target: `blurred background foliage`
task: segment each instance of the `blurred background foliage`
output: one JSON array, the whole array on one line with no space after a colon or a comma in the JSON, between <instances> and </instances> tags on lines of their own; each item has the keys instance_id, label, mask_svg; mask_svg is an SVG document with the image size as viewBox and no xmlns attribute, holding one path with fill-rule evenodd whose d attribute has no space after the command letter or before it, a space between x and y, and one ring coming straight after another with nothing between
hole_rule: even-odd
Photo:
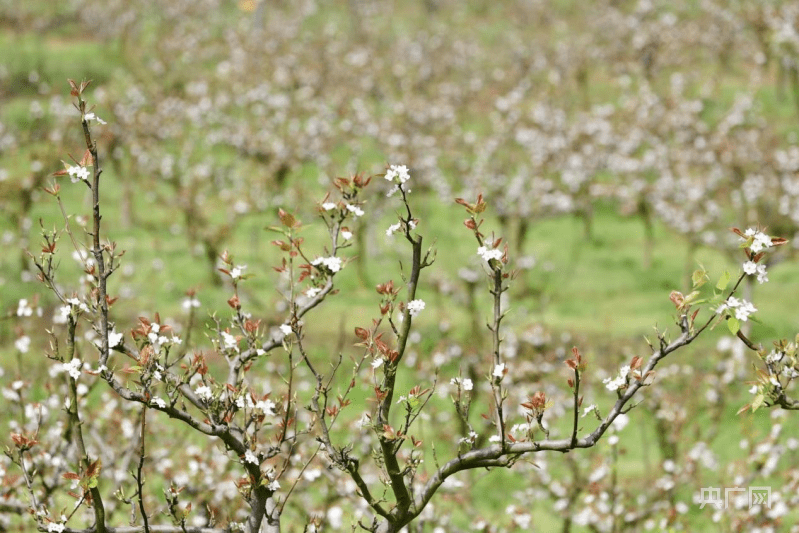
<instances>
[{"instance_id":1,"label":"blurred background foliage","mask_svg":"<svg viewBox=\"0 0 799 533\"><path fill-rule=\"evenodd\" d=\"M429 305L418 321L408 387L440 366L442 376L456 376L460 367L480 378L489 301L478 256L453 199L483 193L490 205L487 225L508 241L519 275L509 295L505 353L519 367L519 398L548 383L550 396L565 395L560 362L577 343L601 379L647 347L643 338L673 323L669 291L685 289L698 260L711 272L737 271L743 258L728 227L760 226L793 242L771 260L768 285L748 284L743 293L760 308L750 336L761 342L795 335L799 267L793 261L799 218L799 7L793 2L759 0L427 1L108 0L0 0L0 236L5 252L0 257L0 356L5 390L24 376L33 398L45 398L47 335L57 305L38 284L24 249L37 253L40 227L64 226L56 206L42 190L70 153L79 160L82 140L65 79L92 79L90 98L106 125L94 127L102 159L105 235L127 251L120 271L110 280L116 323L133 326L136 316L159 313L179 329L186 325L185 292L195 289L200 303L195 338L202 339L207 313L225 310L230 291L217 271L219 254L227 249L256 276L243 287L242 298L252 312L275 327L285 319L284 281L271 271L278 257L264 228L275 223L278 206L311 224L334 176L381 173L387 163L409 165L421 234L438 249L438 263L423 280L420 295ZM717 331L677 355L633 418L641 430L610 463L593 453L553 464L554 474L583 489L572 497L555 488L547 469L470 476L474 499L456 490L441 506L471 507L441 527L492 530L569 530L697 529L715 518L691 502L702 483L732 486L745 471L759 482L789 485L778 470L755 469L754 442L774 442L787 464L796 464L795 423L774 434L767 414L738 417L755 358L736 349ZM384 236L396 208L376 182L356 228L352 261L336 279L342 292L325 305L306 333L321 346L352 352L352 327L367 324L378 309L373 286L399 276L402 243ZM90 205L86 188L64 181L62 194L76 228L86 224ZM748 516L744 512L715 517L727 530L788 524L784 514ZM79 264L63 253L61 277L65 286L78 291ZM313 504L335 527L335 496L310 495ZM605 463L618 469L618 476L590 478ZM20 298L34 303L33 317L18 316ZM323 232L307 229L308 247L322 243ZM625 521L625 513L650 509L641 519ZM599 505L610 495L624 513ZM499 482L510 488L501 496L488 488ZM17 340L27 336L32 344L23 351ZM654 490L642 503L642 486Z\"/></svg>"}]
</instances>

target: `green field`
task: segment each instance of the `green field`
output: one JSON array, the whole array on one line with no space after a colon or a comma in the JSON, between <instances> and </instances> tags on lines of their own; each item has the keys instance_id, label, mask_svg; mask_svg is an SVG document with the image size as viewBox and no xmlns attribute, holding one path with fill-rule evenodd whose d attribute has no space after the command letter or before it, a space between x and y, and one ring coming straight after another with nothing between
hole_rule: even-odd
<instances>
[{"instance_id":1,"label":"green field","mask_svg":"<svg viewBox=\"0 0 799 533\"><path fill-rule=\"evenodd\" d=\"M24 403L50 405L40 434L57 442L61 382L52 372L50 328L63 345L64 327L52 324L61 304L37 279L26 249L38 258L42 231L69 227L81 244L90 244L91 191L65 176L58 178L65 215L44 188L85 149L78 112L70 108L66 78L94 80L86 96L108 125L92 125L102 163L102 236L126 252L109 283L111 318L129 343L138 317L159 317L186 338L187 357L202 350L212 372L224 379L227 364L211 343L215 321L230 318L231 281L220 274L218 255L227 249L252 277L238 288L243 308L268 329L285 323L287 282L274 269L283 257L273 243L280 207L303 221L304 250L319 257L327 241L319 207L337 177L362 172L375 177L361 195L366 216L346 221L356 236L333 294L305 320L304 341L314 362L326 371L339 354L345 362L330 391L343 392L351 378L348 365L363 355L353 331L380 316L375 285L407 276L411 250L401 235L386 238L385 231L405 210L381 176L388 164L408 164L413 182L410 200L425 247L434 246L437 261L422 273L416 297L425 301L398 375L397 394L438 381L427 412L414 425L414 437L423 440L421 478L458 453L463 430L453 415L451 377L472 375L480 392L469 419L484 437L492 430L479 414L490 412L491 315L488 268L454 198L486 195L484 233L505 238L516 274L507 293L503 354L510 367L512 424L525 421L517 404L541 389L555 404L544 419L555 438L568 436L572 423L565 360L575 345L589 362L582 393L605 414L616 398L602 383L636 355L647 358L660 330L671 340L680 335L670 291L690 292L690 274L702 265L710 275L706 296L726 270L736 279L744 259L727 228L766 226L763 230L792 240L799 227L792 214L799 209L787 180L796 175L778 152L798 151L793 74L758 59L755 10L720 2L715 11L697 2L658 3L649 10L632 2L427 2L400 6L392 2L277 3L261 11L256 2L208 2L155 11L139 1L123 7L0 2L0 234L0 381L7 407L0 419L4 442L33 420ZM794 497L798 432L789 412L738 413L762 363L753 352L729 348L735 341L723 323L664 361L613 446L604 439L593 449L525 455L513 469L477 469L455 475L458 485L445 487L410 531L751 531L783 531L798 518L795 496L782 515L747 514L745 507L715 516L694 501L701 488L767 485ZM199 527L214 507L224 528L246 506L221 502L219 483L237 479L236 458L220 445L151 410L147 494L152 523L170 523L162 492L171 482L198 487L186 491ZM744 283L740 292L759 309L746 334L763 345L796 335L799 270L791 242L768 268L769 283ZM326 482L299 484L284 512L283 531L300 531L313 516L324 516L324 530L347 530L364 507L341 487L345 476L319 457L311 468ZM82 416L94 448L138 441L121 420L138 421L136 408L115 405L101 380L88 381ZM354 422L373 407L374 374L366 361L332 438L352 443L379 487L368 438L354 434ZM29 496L15 464L0 463L0 531L33 531L35 523L2 500L27 503ZM58 286L67 297L87 290L67 234L58 242ZM120 459L100 482L108 500L117 488L132 493L131 465ZM275 358L253 368L254 383L267 389L280 384L288 363ZM628 205L635 177L652 212L651 225ZM312 393L307 369L297 369L300 418ZM94 365L89 322L79 325L79 355ZM616 13L632 25L615 36L605 32ZM114 526L128 524L128 504L114 503ZM189 290L202 303L191 320L183 304ZM687 180L664 194L662 176L671 173ZM72 508L67 486L52 497L58 507ZM573 202L568 210L550 207L556 191ZM771 33L775 54L798 58ZM23 298L42 315L17 316ZM736 116L741 94L753 95L754 104ZM89 527L91 515L77 513L70 527ZM708 214L701 231L690 231L694 216ZM75 457L65 444L66 470L76 471ZM714 311L705 304L696 321L703 324ZM678 72L686 80L683 93L673 89ZM579 425L589 432L596 422L588 414ZM120 458L134 452L133 444L119 445ZM636 170L615 172L623 158ZM197 461L189 478L178 468ZM685 192L696 185L699 199Z\"/></svg>"}]
</instances>

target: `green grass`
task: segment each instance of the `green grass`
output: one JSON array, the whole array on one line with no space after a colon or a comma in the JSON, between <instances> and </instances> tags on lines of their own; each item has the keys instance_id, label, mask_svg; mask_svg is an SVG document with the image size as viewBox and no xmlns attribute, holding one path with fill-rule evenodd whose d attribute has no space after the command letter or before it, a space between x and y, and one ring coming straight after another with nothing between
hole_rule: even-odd
<instances>
[{"instance_id":1,"label":"green grass","mask_svg":"<svg viewBox=\"0 0 799 533\"><path fill-rule=\"evenodd\" d=\"M570 341L554 341L535 357L550 357L557 347L579 346L594 368L613 372L633 354L648 354L645 337L654 340L654 326L674 332L674 307L668 297L670 290L685 290L687 241L660 225L656 226L652 268L643 268L644 227L638 219L620 217L610 205L597 205L593 240L585 239L581 221L569 216L540 221L530 228L526 249L536 260L536 267L521 274L511 289L508 327L520 330L540 323L556 339L566 333ZM155 191L167 197L173 192L167 184L154 185L141 175L118 175L107 165L103 179L104 235L126 250L122 268L109 280L110 293L122 296L111 311L119 329L130 330L137 317L160 313L167 323L180 324L186 320L180 305L186 291L197 287L203 305L193 338L202 340L209 311L225 315L231 287L212 283L212 266L193 249L175 209L153 200ZM0 34L0 62L9 74L0 81L0 121L25 133L37 126L30 118L30 105L45 88L60 96L66 77L93 79L96 86L116 83L127 67L121 45L104 43L75 34L67 25L47 35L4 29ZM486 332L475 333L462 299L465 288L457 273L464 266L480 269L474 239L462 225L463 209L420 191L412 196L426 244L435 244L439 256L434 266L423 274L418 294L429 306L414 324L423 337L414 347L421 365L446 341L462 343L475 353L485 353ZM384 217L365 229L376 247L366 252L350 249L365 256L367 281L359 278L353 261L336 279L340 292L308 318L307 337L315 358L324 361L340 346L346 358L354 355L352 328L367 325L377 316L379 300L372 285L392 279L401 282L399 263L408 266L407 248L400 237L388 241L383 232L393 220L393 206L386 208ZM35 401L46 397L46 338L36 335L31 352L20 368L12 346L19 330L34 333L46 327L56 303L38 283L21 280L18 252L0 255L0 309L13 314L19 299L40 295L46 311L43 321L23 322L13 318L0 321L0 361L5 370L2 385L23 374L37 381L30 393ZM225 246L257 276L242 285L242 300L255 317L268 317L271 326L282 322L286 314L274 311L283 299L276 289L278 254L270 242L276 235L263 230L278 221L273 208L267 213L245 217L233 230ZM753 325L754 341L792 336L796 327L796 308L789 295L799 292L799 265L788 261L770 271L771 283L754 288L763 325ZM625 450L619 465L623 485L633 487L662 459L656 444L656 432L646 399L621 442ZM711 445L722 463L734 462L744 455L736 446L743 434L762 438L772 424L766 415L735 417L735 410L748 399L744 383L732 383L720 433ZM459 473L459 478L468 482L477 513L487 520L503 515L509 498L498 486L522 491L527 483L523 475L505 471ZM43 159L47 172L57 170L61 153L39 138L0 156L0 168L8 169L12 186L26 177L32 157ZM722 327L671 357L669 363L688 365L699 375L717 363L712 347L725 331ZM326 190L317 184L318 168L309 162L293 172L283 193L304 203L321 199ZM779 122L782 133L797 131L791 99L780 99L772 87L764 87L756 94L765 114ZM41 193L29 217L35 223L23 234L36 254L38 219L48 228L64 224L53 199ZM739 78L722 86L705 110L704 117L713 124L744 87ZM85 187L61 178L64 203L70 213L88 214L89 202ZM332 6L305 20L309 33L333 22L349 28L352 13ZM418 433L434 443L444 461L455 453L452 435L437 435L435 422L419 421ZM70 257L68 238L61 239L61 280L68 293L77 288L78 267ZM702 248L695 255L716 277L725 269L735 272L740 267L719 252ZM490 24L481 25L476 39L487 46L504 46L504 23L493 13ZM540 501L534 510L537 531L555 531L562 523L548 501ZM324 236L312 210L305 208L296 213L310 227L305 234L308 252L319 250ZM614 88L601 70L591 72L591 102L614 100ZM399 23L387 23L397 35L411 31L425 19L417 9L398 7ZM133 182L135 223L126 229L120 221L124 179ZM701 395L690 376L670 376L662 386L677 396ZM367 138L357 159L362 169L382 164L384 157L379 146ZM448 494L435 504L452 512L457 526L470 527L469 518L457 512L464 502ZM465 22L502 9L491 4L474 5L459 14ZM490 316L490 298L483 282L478 293L479 323ZM365 384L353 391L354 415L361 412L372 391ZM596 379L587 390L606 409L612 399ZM402 373L397 391L404 392L418 382L420 372ZM440 369L440 387L459 371L458 360ZM331 155L344 168L354 155L343 145ZM143 32L145 46L157 37L157 23L149 18ZM233 152L216 150L213 155L219 165L236 162ZM445 280L456 290L454 299L439 293L435 281ZM17 233L8 215L0 218L0 232ZM384 201L382 190L371 191L367 208ZM462 128L482 132L488 124L474 119ZM692 508L697 523L708 527L708 516ZM699 413L690 423L700 429L709 419ZM568 13L574 2L558 1L558 13ZM564 469L555 456L548 458L556 475ZM485 229L499 229L489 209ZM690 486L679 492L679 501L690 502ZM550 378L565 387L562 367ZM170 82L179 91L182 72L175 72ZM71 132L67 144L79 146L79 132ZM210 213L213 223L224 221L224 212ZM452 327L443 335L438 327L445 319ZM211 367L223 367L221 359L212 357ZM447 398L432 401L444 410ZM475 405L475 413L486 411L487 405ZM85 239L73 221L72 226L81 241ZM601 443L596 453L607 452L607 444ZM532 392L540 383L524 383ZM568 429L566 420L560 422L562 433ZM351 436L339 433L342 443ZM94 393L89 402L101 402Z\"/></svg>"}]
</instances>

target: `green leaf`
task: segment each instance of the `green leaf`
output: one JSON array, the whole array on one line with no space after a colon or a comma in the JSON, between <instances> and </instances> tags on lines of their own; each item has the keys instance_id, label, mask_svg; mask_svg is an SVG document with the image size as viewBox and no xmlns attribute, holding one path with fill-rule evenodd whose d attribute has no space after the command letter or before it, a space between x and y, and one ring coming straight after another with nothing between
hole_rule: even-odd
<instances>
[{"instance_id":1,"label":"green leaf","mask_svg":"<svg viewBox=\"0 0 799 533\"><path fill-rule=\"evenodd\" d=\"M684 305L690 305L696 303L695 300L700 295L700 291L694 291L684 297Z\"/></svg>"},{"instance_id":2,"label":"green leaf","mask_svg":"<svg viewBox=\"0 0 799 533\"><path fill-rule=\"evenodd\" d=\"M736 335L740 329L740 324L737 318L730 316L727 321L728 328L730 332L734 335Z\"/></svg>"},{"instance_id":3,"label":"green leaf","mask_svg":"<svg viewBox=\"0 0 799 533\"><path fill-rule=\"evenodd\" d=\"M725 271L722 275L717 284L716 283L716 288L721 291L722 291L726 288L729 283L730 279L730 275L728 271Z\"/></svg>"},{"instance_id":4,"label":"green leaf","mask_svg":"<svg viewBox=\"0 0 799 533\"><path fill-rule=\"evenodd\" d=\"M765 399L765 395L761 392L757 394L752 402L751 407L752 412L754 413L759 407L763 405Z\"/></svg>"},{"instance_id":5,"label":"green leaf","mask_svg":"<svg viewBox=\"0 0 799 533\"><path fill-rule=\"evenodd\" d=\"M692 275L693 288L698 288L702 286L709 278L707 272L700 263L700 269L695 270Z\"/></svg>"}]
</instances>

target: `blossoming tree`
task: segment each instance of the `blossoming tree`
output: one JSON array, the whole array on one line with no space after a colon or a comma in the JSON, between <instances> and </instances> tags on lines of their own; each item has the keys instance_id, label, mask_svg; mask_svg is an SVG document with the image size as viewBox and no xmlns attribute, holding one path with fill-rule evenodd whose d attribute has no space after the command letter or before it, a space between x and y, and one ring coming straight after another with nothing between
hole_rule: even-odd
<instances>
[{"instance_id":1,"label":"blossoming tree","mask_svg":"<svg viewBox=\"0 0 799 533\"><path fill-rule=\"evenodd\" d=\"M305 476L318 463L334 467L356 487L349 496L361 500L360 528L377 533L396 533L421 517L443 485L461 471L512 467L526 456L549 451L566 452L593 447L614 428L624 424L637 396L652 384L659 363L721 321L748 346L754 347L739 328L757 309L734 294L746 275L766 276L759 263L770 249L787 242L754 229L738 231L747 260L736 282L726 273L708 290L706 271L694 272L692 293L672 292L679 332L673 341L660 331L648 357L635 356L602 384L614 399L609 409L582 405L585 382L594 380L586 359L576 347L565 362L567 399L555 408L553 394L540 390L529 394L514 385L514 364L503 355L505 307L503 297L515 277L503 239L483 229L487 201L479 194L475 200L455 199L468 213L464 225L474 238L490 292L490 346L480 364L482 376L451 376L449 384L460 433L450 450L437 450L429 439L417 438L424 415L433 408L437 378L433 374L405 389L405 365L416 319L431 311L418 292L423 273L435 264L436 251L423 246L424 220L415 215L409 189L410 169L392 164L383 176L389 184L388 196L399 198L397 218L386 233L403 238L409 259L400 272L402 284L386 278L377 286L378 310L372 320L362 320L354 332L360 350L344 379L343 355L312 347L312 311L335 292L334 280L348 262L340 253L349 246L348 218L365 215L363 190L372 180L361 175L335 179L336 195L324 198L317 207L329 240L318 256L307 253L300 220L284 209L278 211L280 237L273 242L283 257L275 269L287 282L285 293L288 313L272 330L245 310L239 290L250 274L225 251L221 270L233 286L228 320L213 314L209 325L210 351L193 350L157 313L139 319L126 336L111 315L115 300L108 283L119 267L123 253L102 234L101 153L92 134L92 123L101 121L84 98L88 82L70 82L86 146L85 154L55 174L88 187L91 195L91 223L88 246L73 232L66 214L64 230L43 231L42 252L33 258L40 280L60 302L61 331L52 331L49 357L63 377L65 420L61 432L40 434L38 422L13 433L7 455L22 475L12 489L41 532L147 532L219 533L223 531L278 532L287 504L319 476ZM151 499L145 494L148 428L170 418L193 433L213 440L227 459L218 472L223 476L236 472L235 488L246 506L217 517L210 502L201 525L186 522L192 507L176 483L164 488L164 509L173 524L156 524ZM114 443L103 449L92 443L93 407L84 400L88 387L105 386L135 417L138 433L136 445L118 451ZM83 289L70 292L57 277L59 242L66 236L84 266ZM780 379L770 374L750 408L769 402L793 408L795 404L775 391ZM125 455L134 482L132 495L119 488L118 466L109 477L105 465L119 457ZM771 372L781 371L796 355L795 345L786 344L765 358ZM357 436L352 425L338 431L358 404L363 409ZM85 326L94 332L89 350L82 349L76 332ZM133 509L124 527L119 505L111 503L110 493ZM273 370L264 384L250 373L261 364ZM58 181L46 189L64 211ZM322 519L308 515L304 531L318 530ZM308 388L300 385L300 369L311 379ZM353 399L355 389L365 390L365 400ZM74 498L71 506L62 504L65 492ZM700 319L703 303L714 311ZM479 420L473 416L475 406L485 410ZM180 461L185 450L177 449L172 460ZM197 493L189 486L188 499Z\"/></svg>"}]
</instances>

